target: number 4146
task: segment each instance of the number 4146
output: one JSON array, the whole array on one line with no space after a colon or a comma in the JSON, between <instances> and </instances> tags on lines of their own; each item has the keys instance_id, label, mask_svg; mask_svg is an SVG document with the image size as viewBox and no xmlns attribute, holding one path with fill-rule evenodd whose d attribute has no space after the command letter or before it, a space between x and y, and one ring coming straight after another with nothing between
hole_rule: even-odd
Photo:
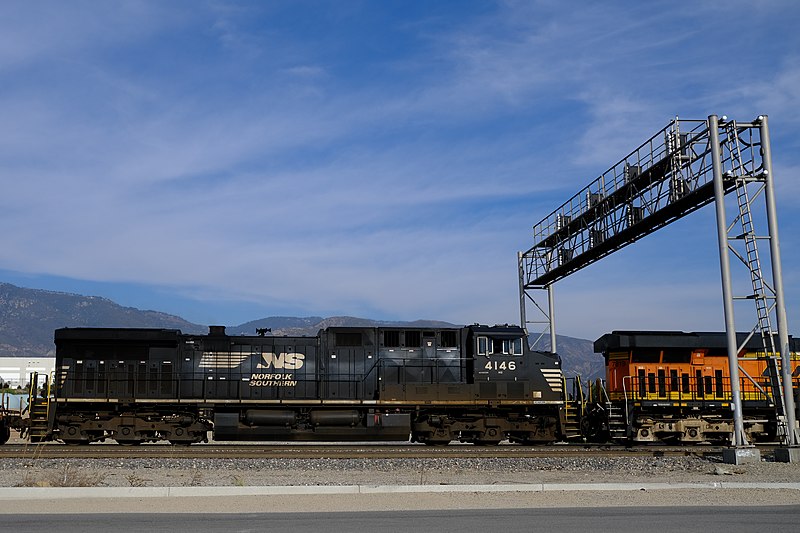
<instances>
[{"instance_id":1,"label":"number 4146","mask_svg":"<svg viewBox=\"0 0 800 533\"><path fill-rule=\"evenodd\" d=\"M516 370L516 361L505 362L507 361L490 361L486 363L484 368L488 370L507 370L512 371Z\"/></svg>"}]
</instances>

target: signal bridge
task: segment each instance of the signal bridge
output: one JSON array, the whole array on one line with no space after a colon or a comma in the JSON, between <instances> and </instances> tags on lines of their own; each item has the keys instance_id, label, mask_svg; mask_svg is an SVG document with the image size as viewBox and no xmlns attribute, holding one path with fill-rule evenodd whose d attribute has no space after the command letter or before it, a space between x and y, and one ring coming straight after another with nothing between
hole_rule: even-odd
<instances>
[{"instance_id":1,"label":"signal bridge","mask_svg":"<svg viewBox=\"0 0 800 533\"><path fill-rule=\"evenodd\" d=\"M786 314L784 300L775 198L767 115L750 122L739 122L711 115L707 120L675 119L533 227L534 246L518 254L521 325L545 325L537 341L549 330L551 351L556 352L553 283L713 202L716 207L722 286L735 424L734 447L748 446L744 435L739 384L738 352L734 316L733 300L749 300L755 303L755 323L744 344L755 334L761 337L766 355L773 354L769 366L783 442L790 447L799 445L795 416ZM734 296L730 257L743 265L743 282L736 285L743 293ZM735 192L735 214L730 221L726 213L725 196ZM527 310L533 304L541 320L529 320ZM753 208L759 198L765 203L763 209ZM774 354L780 353L780 373ZM540 304L543 292L547 300L546 307Z\"/></svg>"}]
</instances>

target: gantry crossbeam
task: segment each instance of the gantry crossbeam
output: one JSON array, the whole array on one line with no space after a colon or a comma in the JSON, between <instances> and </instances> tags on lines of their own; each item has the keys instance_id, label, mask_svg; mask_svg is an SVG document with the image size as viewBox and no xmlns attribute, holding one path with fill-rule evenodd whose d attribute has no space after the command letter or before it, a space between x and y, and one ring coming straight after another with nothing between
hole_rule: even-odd
<instances>
[{"instance_id":1,"label":"gantry crossbeam","mask_svg":"<svg viewBox=\"0 0 800 533\"><path fill-rule=\"evenodd\" d=\"M522 282L525 288L540 288L565 277L706 205L714 200L713 176L709 145L709 133L706 121L676 119L604 173L533 227L534 246L521 255ZM758 129L752 124L737 124L739 132L747 138L741 161L734 162L728 150L722 162L731 171L734 164L756 171L760 166ZM726 193L736 187L733 179L726 179L725 183Z\"/></svg>"}]
</instances>

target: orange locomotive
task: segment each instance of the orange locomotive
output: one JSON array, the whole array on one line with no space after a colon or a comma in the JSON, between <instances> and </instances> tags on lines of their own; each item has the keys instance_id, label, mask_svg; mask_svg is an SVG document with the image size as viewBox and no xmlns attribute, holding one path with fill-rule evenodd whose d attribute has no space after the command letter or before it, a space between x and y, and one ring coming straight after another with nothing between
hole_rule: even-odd
<instances>
[{"instance_id":1,"label":"orange locomotive","mask_svg":"<svg viewBox=\"0 0 800 533\"><path fill-rule=\"evenodd\" d=\"M591 385L581 421L581 432L584 437L596 440L691 443L700 442L730 442L733 432L732 398L726 335L722 333L649 332L616 331L599 338L594 345L595 352L604 354L606 368L606 382ZM778 413L783 411L780 383L780 357L764 351L761 338L753 335L739 354L740 384L745 431L750 442L778 440ZM792 375L796 406L800 403L800 339L790 339ZM737 334L739 346L746 340L746 334Z\"/></svg>"}]
</instances>

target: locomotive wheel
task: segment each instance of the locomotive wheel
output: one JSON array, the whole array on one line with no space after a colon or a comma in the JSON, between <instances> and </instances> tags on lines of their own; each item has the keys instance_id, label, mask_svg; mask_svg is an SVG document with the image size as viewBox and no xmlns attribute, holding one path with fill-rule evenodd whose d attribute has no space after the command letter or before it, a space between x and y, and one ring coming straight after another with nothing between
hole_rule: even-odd
<instances>
[{"instance_id":1,"label":"locomotive wheel","mask_svg":"<svg viewBox=\"0 0 800 533\"><path fill-rule=\"evenodd\" d=\"M491 427L479 434L476 438L472 439L472 443L477 446L492 446L499 445L504 437L503 432L499 428Z\"/></svg>"}]
</instances>

